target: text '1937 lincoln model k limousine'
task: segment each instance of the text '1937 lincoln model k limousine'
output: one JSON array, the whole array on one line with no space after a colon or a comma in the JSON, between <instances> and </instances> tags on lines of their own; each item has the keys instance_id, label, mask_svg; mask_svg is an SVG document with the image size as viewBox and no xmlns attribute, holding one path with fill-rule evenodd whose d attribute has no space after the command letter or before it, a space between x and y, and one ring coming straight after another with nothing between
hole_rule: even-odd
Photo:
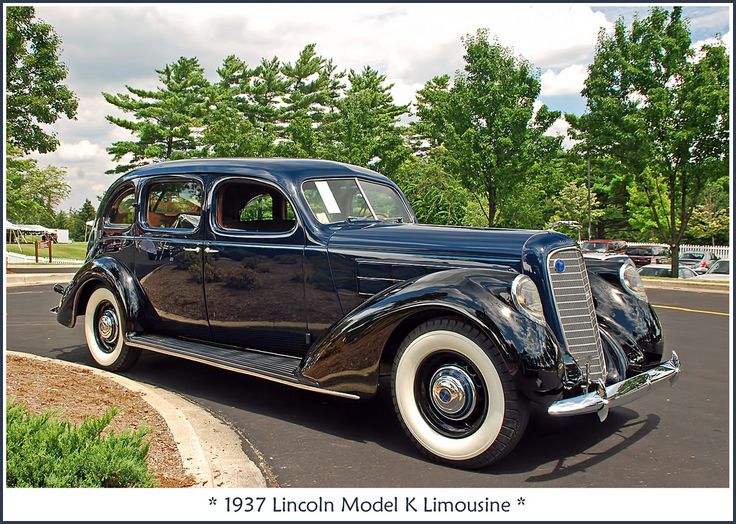
<instances>
[{"instance_id":1,"label":"text '1937 lincoln model k limousine'","mask_svg":"<svg viewBox=\"0 0 736 524\"><path fill-rule=\"evenodd\" d=\"M403 193L388 178L366 169L329 161L285 159L209 159L160 163L136 169L114 182L101 203L86 261L67 286L55 286L62 296L56 311L59 323L72 328L81 314L91 355L102 368L115 371L133 366L142 350L159 352L317 392L354 399L372 397L382 384L390 388L397 416L409 437L429 458L464 468L485 467L511 451L524 432L533 403L553 417L595 413L604 420L610 408L634 400L657 384L675 379L681 371L676 353L665 354L661 329L633 263L584 260L572 239L557 232L420 225Z\"/></svg>"}]
</instances>

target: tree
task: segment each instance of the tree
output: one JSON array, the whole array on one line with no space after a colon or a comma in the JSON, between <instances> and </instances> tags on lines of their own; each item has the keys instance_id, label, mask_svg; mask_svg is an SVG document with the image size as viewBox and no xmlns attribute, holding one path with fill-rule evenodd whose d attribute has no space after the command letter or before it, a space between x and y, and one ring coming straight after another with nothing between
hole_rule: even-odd
<instances>
[{"instance_id":1,"label":"tree","mask_svg":"<svg viewBox=\"0 0 736 524\"><path fill-rule=\"evenodd\" d=\"M704 239L712 243L710 245L716 245L716 237L728 239L729 227L730 222L729 211L728 194L721 189L717 183L710 183L703 191L700 203L693 210L689 231L695 239Z\"/></svg>"},{"instance_id":2,"label":"tree","mask_svg":"<svg viewBox=\"0 0 736 524\"><path fill-rule=\"evenodd\" d=\"M85 201L81 207L77 210L70 210L68 223L71 237L74 241L83 241L85 233L87 221L94 220L96 216L96 212L95 208L89 199L85 199Z\"/></svg>"},{"instance_id":3,"label":"tree","mask_svg":"<svg viewBox=\"0 0 736 524\"><path fill-rule=\"evenodd\" d=\"M109 173L120 173L152 162L196 157L203 154L201 136L204 116L208 109L208 96L209 83L204 76L204 71L196 58L183 58L156 71L163 86L151 91L126 86L128 92L114 95L102 93L106 101L134 117L132 121L108 115L108 121L129 131L137 137L137 141L116 141L107 150L117 162L123 159L129 160L113 169Z\"/></svg>"},{"instance_id":4,"label":"tree","mask_svg":"<svg viewBox=\"0 0 736 524\"><path fill-rule=\"evenodd\" d=\"M309 44L302 50L294 63L287 63L282 66L281 72L286 82L285 95L283 99L284 106L281 115L283 119L283 129L277 149L277 154L288 157L319 157L331 124L335 121L336 113L335 104L344 85L340 82L345 73L336 73L336 66L316 53L314 44Z\"/></svg>"},{"instance_id":5,"label":"tree","mask_svg":"<svg viewBox=\"0 0 736 524\"><path fill-rule=\"evenodd\" d=\"M60 144L55 134L44 129L44 125L54 123L64 115L70 119L75 117L79 101L72 91L61 82L67 77L67 69L60 57L61 40L50 25L35 18L35 8L28 6L8 6L6 12L7 33L6 56L6 117L8 141L25 153L36 151L43 153L54 151Z\"/></svg>"},{"instance_id":6,"label":"tree","mask_svg":"<svg viewBox=\"0 0 736 524\"><path fill-rule=\"evenodd\" d=\"M7 183L6 192L7 217L10 221L20 223L40 224L50 228L56 220L54 209L69 195L70 187L65 179L66 173L63 169L52 166L40 168L34 159L22 157L22 151L17 146L6 144L7 157L6 162L7 167L6 172Z\"/></svg>"},{"instance_id":7,"label":"tree","mask_svg":"<svg viewBox=\"0 0 736 524\"><path fill-rule=\"evenodd\" d=\"M475 194L484 193L487 203L486 216L489 227L495 224L499 202L523 185L532 166L544 156L557 150L562 139L543 136L545 132L558 117L560 113L550 111L544 106L535 112L534 103L540 92L539 76L530 63L496 42L489 42L487 31L480 30L474 35L468 35L463 41L466 53L464 70L457 74L451 86L448 75L434 78L419 91L417 115L421 121L414 127L420 143L442 152L441 161L448 171L459 176L466 188Z\"/></svg>"},{"instance_id":8,"label":"tree","mask_svg":"<svg viewBox=\"0 0 736 524\"><path fill-rule=\"evenodd\" d=\"M336 101L337 115L333 120L332 132L328 135L324 145L327 158L375 169L388 176L393 175L411 151L405 146L402 131L398 124L400 117L408 112L408 105L396 105L390 91L394 84L386 84L386 77L367 65L361 72L351 70L348 76L349 87L342 98Z\"/></svg>"},{"instance_id":9,"label":"tree","mask_svg":"<svg viewBox=\"0 0 736 524\"><path fill-rule=\"evenodd\" d=\"M575 221L582 225L582 230L587 230L588 218L588 191L586 186L580 185L574 182L568 182L561 190L558 195L552 199L554 212L549 221L551 223L562 220L570 220ZM603 215L603 211L599 208L600 204L595 193L591 192L590 208L591 221L596 220Z\"/></svg>"},{"instance_id":10,"label":"tree","mask_svg":"<svg viewBox=\"0 0 736 524\"><path fill-rule=\"evenodd\" d=\"M728 174L729 140L729 61L724 45L705 45L699 53L693 49L686 21L682 17L682 9L676 6L670 13L660 8L653 8L644 20L635 19L628 31L622 19L617 20L612 34L600 33L593 62L582 93L587 99L587 112L579 118L569 116L574 138L584 140L584 148L591 156L611 158L630 174L634 183L630 188L632 202L643 202L648 210L634 210L630 222L641 227L653 227L660 241L667 243L672 251L672 273L677 274L679 246L695 207L707 182Z\"/></svg>"}]
</instances>

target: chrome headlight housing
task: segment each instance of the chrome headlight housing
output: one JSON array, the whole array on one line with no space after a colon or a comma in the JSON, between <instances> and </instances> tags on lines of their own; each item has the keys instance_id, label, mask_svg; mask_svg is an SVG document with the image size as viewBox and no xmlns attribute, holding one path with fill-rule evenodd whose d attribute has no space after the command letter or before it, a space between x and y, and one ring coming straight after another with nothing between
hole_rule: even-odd
<instances>
[{"instance_id":1,"label":"chrome headlight housing","mask_svg":"<svg viewBox=\"0 0 736 524\"><path fill-rule=\"evenodd\" d=\"M546 324L541 298L537 288L533 281L527 275L518 275L513 281L511 287L511 296L515 306L520 312L532 320L543 325Z\"/></svg>"},{"instance_id":2,"label":"chrome headlight housing","mask_svg":"<svg viewBox=\"0 0 736 524\"><path fill-rule=\"evenodd\" d=\"M622 265L619 271L620 282L625 290L643 301L648 301L644 286L643 281L639 273L634 264L630 261L629 261Z\"/></svg>"}]
</instances>

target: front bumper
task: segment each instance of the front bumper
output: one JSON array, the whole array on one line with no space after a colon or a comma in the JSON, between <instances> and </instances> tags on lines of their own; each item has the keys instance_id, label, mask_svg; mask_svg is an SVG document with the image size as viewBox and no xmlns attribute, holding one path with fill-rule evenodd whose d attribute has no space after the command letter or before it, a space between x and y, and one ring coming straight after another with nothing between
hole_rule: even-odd
<instances>
[{"instance_id":1,"label":"front bumper","mask_svg":"<svg viewBox=\"0 0 736 524\"><path fill-rule=\"evenodd\" d=\"M560 400L549 406L548 413L554 416L568 416L592 413L597 413L601 421L605 420L611 407L624 405L643 396L648 393L657 385L667 380L673 385L680 373L680 361L677 354L673 350L672 359L640 374L590 393L571 398Z\"/></svg>"}]
</instances>

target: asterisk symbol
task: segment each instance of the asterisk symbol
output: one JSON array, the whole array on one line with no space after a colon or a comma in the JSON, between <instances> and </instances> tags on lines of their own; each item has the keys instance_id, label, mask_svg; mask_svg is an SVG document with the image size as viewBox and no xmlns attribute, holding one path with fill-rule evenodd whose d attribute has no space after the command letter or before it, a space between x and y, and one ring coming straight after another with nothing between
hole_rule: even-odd
<instances>
[{"instance_id":1,"label":"asterisk symbol","mask_svg":"<svg viewBox=\"0 0 736 524\"><path fill-rule=\"evenodd\" d=\"M525 499L523 497L519 497L517 501L518 505L524 505L525 503Z\"/></svg>"},{"instance_id":2,"label":"asterisk symbol","mask_svg":"<svg viewBox=\"0 0 736 524\"><path fill-rule=\"evenodd\" d=\"M216 505L216 500L218 500L214 497L211 497L209 500L209 505Z\"/></svg>"}]
</instances>

